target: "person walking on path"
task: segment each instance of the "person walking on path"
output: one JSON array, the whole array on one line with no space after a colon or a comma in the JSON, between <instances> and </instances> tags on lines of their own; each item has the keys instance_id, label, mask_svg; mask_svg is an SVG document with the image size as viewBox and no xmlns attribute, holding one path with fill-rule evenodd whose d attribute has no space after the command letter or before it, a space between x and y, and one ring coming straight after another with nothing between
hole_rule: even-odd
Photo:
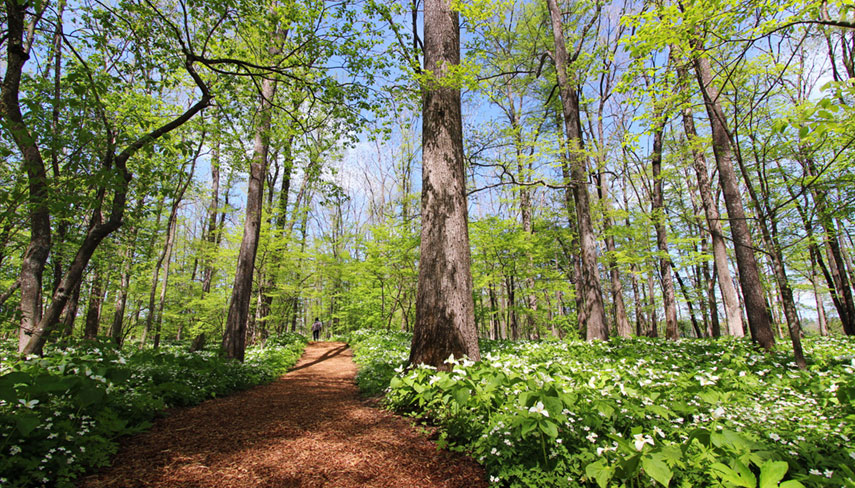
<instances>
[{"instance_id":1,"label":"person walking on path","mask_svg":"<svg viewBox=\"0 0 855 488\"><path fill-rule=\"evenodd\" d=\"M311 329L312 330L313 338L314 342L319 340L320 332L322 328L322 324L320 320L316 317Z\"/></svg>"}]
</instances>

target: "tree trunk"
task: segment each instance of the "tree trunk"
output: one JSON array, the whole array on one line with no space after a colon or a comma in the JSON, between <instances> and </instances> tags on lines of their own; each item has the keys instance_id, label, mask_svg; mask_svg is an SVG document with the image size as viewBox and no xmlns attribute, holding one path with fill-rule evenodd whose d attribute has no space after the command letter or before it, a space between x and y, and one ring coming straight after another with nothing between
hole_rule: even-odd
<instances>
[{"instance_id":1,"label":"tree trunk","mask_svg":"<svg viewBox=\"0 0 855 488\"><path fill-rule=\"evenodd\" d=\"M110 335L116 345L121 346L122 342L122 332L124 317L127 301L131 276L131 272L136 246L137 231L138 227L134 224L129 231L128 240L123 254L118 295L116 299L113 319L110 330ZM144 204L144 198L140 198L137 203L135 214L140 215Z\"/></svg>"},{"instance_id":2,"label":"tree trunk","mask_svg":"<svg viewBox=\"0 0 855 488\"><path fill-rule=\"evenodd\" d=\"M681 278L678 270L674 270L674 276L686 301L692 325L697 337L699 338L704 337L704 333L701 330L695 314L691 296L689 295L687 287Z\"/></svg>"},{"instance_id":3,"label":"tree trunk","mask_svg":"<svg viewBox=\"0 0 855 488\"><path fill-rule=\"evenodd\" d=\"M709 60L700 54L694 60L696 74L708 114L712 130L714 154L716 158L720 183L722 188L734 243L740 282L745 302L749 326L753 340L766 350L770 350L774 347L775 341L766 307L763 287L754 251L754 246L742 203L738 179L734 170L731 144L724 113L718 100L719 94L717 89L713 86ZM719 274L720 282L724 280L724 275Z\"/></svg>"},{"instance_id":4,"label":"tree trunk","mask_svg":"<svg viewBox=\"0 0 855 488\"><path fill-rule=\"evenodd\" d=\"M679 332L676 305L676 294L673 280L672 265L668 249L667 233L666 226L667 220L665 211L663 185L661 172L662 158L662 148L666 119L662 114L653 134L653 146L651 160L653 182L652 203L651 212L656 233L657 248L659 252L659 275L663 293L663 300L665 311L666 330L665 334L667 339L672 340L679 339Z\"/></svg>"},{"instance_id":5,"label":"tree trunk","mask_svg":"<svg viewBox=\"0 0 855 488\"><path fill-rule=\"evenodd\" d=\"M683 127L692 151L695 172L697 177L699 191L708 229L712 240L713 256L725 313L728 334L737 337L743 337L744 330L738 295L734 286L728 263L728 259L724 236L717 204L712 195L706 160L703 151L698 146L698 140L691 108L687 105L682 110ZM679 67L678 72L681 80L688 80L688 74L685 68Z\"/></svg>"},{"instance_id":6,"label":"tree trunk","mask_svg":"<svg viewBox=\"0 0 855 488\"><path fill-rule=\"evenodd\" d=\"M81 286L81 282L78 282L74 287L63 309L61 320L61 324L64 337L72 337L74 324L76 319L79 306L79 299Z\"/></svg>"},{"instance_id":7,"label":"tree trunk","mask_svg":"<svg viewBox=\"0 0 855 488\"><path fill-rule=\"evenodd\" d=\"M208 225L205 236L205 240L207 244L205 248L204 266L202 276L202 290L203 294L209 294L215 271L213 263L213 254L216 250L217 220L219 204L220 160L220 137L216 134L210 163L211 167L211 179L212 183L210 200L207 219Z\"/></svg>"},{"instance_id":8,"label":"tree trunk","mask_svg":"<svg viewBox=\"0 0 855 488\"><path fill-rule=\"evenodd\" d=\"M855 335L855 301L853 297L852 289L845 269L845 265L841 251L839 237L833 221L827 200L826 192L815 185L811 185L812 193L817 214L821 225L824 231L824 236L827 264L832 279L830 288L834 289L838 300L836 304L843 328L846 335ZM806 175L810 177L819 177L812 158L808 156L804 160Z\"/></svg>"},{"instance_id":9,"label":"tree trunk","mask_svg":"<svg viewBox=\"0 0 855 488\"><path fill-rule=\"evenodd\" d=\"M43 159L35 136L30 132L23 119L20 107L19 96L23 67L29 56L29 46L25 41L25 13L28 5L11 0L6 0L6 69L0 94L0 114L3 118L5 128L11 136L23 159L23 164L28 180L28 214L30 229L30 241L22 259L20 278L21 299L19 306L20 316L18 352L24 352L42 317L42 276L51 246L51 227L49 209L47 175Z\"/></svg>"},{"instance_id":10,"label":"tree trunk","mask_svg":"<svg viewBox=\"0 0 855 488\"><path fill-rule=\"evenodd\" d=\"M160 343L163 318L163 312L168 284L171 264L171 258L174 246L175 235L177 231L177 214L176 217L171 218L167 236L167 240L164 251L165 251L163 280L160 291L156 312L152 311L155 318L155 330L153 344L153 348L158 349ZM180 200L177 198L175 208ZM192 169L190 175L192 179ZM183 198L183 190L181 196Z\"/></svg>"},{"instance_id":11,"label":"tree trunk","mask_svg":"<svg viewBox=\"0 0 855 488\"><path fill-rule=\"evenodd\" d=\"M822 298L817 285L818 278L817 277L815 253L813 247L810 248L811 268L811 272L810 279L814 296L817 309L817 325L819 334L824 337L828 335L828 324Z\"/></svg>"},{"instance_id":12,"label":"tree trunk","mask_svg":"<svg viewBox=\"0 0 855 488\"><path fill-rule=\"evenodd\" d=\"M460 64L460 33L458 12L452 10L449 0L424 0L424 69L434 78L422 84L423 106L423 134L422 223L415 327L409 361L411 365L426 364L442 369L450 368L444 361L452 354L456 357L466 356L475 361L480 360L477 332L475 325L466 198L460 88L443 83L454 67Z\"/></svg>"},{"instance_id":13,"label":"tree trunk","mask_svg":"<svg viewBox=\"0 0 855 488\"><path fill-rule=\"evenodd\" d=\"M89 297L89 302L85 321L84 334L84 339L95 340L97 337L105 289L103 285L103 279L102 272L96 268L93 270L92 285Z\"/></svg>"},{"instance_id":14,"label":"tree trunk","mask_svg":"<svg viewBox=\"0 0 855 488\"><path fill-rule=\"evenodd\" d=\"M591 218L587 181L585 157L581 126L578 87L571 86L567 73L570 59L567 52L563 31L561 12L555 0L547 0L555 46L554 55L568 147L561 155L568 155L577 215L581 260L581 281L583 285L581 291L584 295L586 336L587 340L604 340L608 338L608 327L599 279L597 264L596 239Z\"/></svg>"},{"instance_id":15,"label":"tree trunk","mask_svg":"<svg viewBox=\"0 0 855 488\"><path fill-rule=\"evenodd\" d=\"M246 331L252 291L254 266L260 232L264 184L269 146L272 102L276 88L275 81L265 78L262 82L259 112L259 122L255 132L253 156L251 162L246 205L246 216L243 233L225 330L222 341L222 349L226 357L243 361L246 347Z\"/></svg>"}]
</instances>

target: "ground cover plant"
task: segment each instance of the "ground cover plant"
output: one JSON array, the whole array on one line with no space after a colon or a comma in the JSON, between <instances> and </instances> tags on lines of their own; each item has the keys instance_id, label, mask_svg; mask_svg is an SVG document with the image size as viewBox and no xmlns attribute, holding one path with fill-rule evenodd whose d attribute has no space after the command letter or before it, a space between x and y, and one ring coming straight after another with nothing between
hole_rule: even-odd
<instances>
[{"instance_id":1,"label":"ground cover plant","mask_svg":"<svg viewBox=\"0 0 855 488\"><path fill-rule=\"evenodd\" d=\"M855 349L855 340L837 337L809 338L804 342L809 359L809 370L799 371L791 361L791 351L783 350L767 355L754 350L748 341L732 339L668 341L638 338L589 343L570 341L516 342L482 341L482 362L474 363L464 358L449 358L454 368L448 373L423 366L405 371L407 340L402 334L380 337L354 333L353 338L361 375L371 387L388 378L386 401L391 408L436 423L443 429L441 440L452 448L470 451L485 467L495 486L711 486L742 487L855 486ZM379 364L391 360L395 372Z\"/></svg>"},{"instance_id":2,"label":"ground cover plant","mask_svg":"<svg viewBox=\"0 0 855 488\"><path fill-rule=\"evenodd\" d=\"M63 349L49 349L44 356L19 361L12 343L3 344L0 380L0 487L71 486L74 479L89 468L106 465L117 448L117 437L147 429L152 419L169 407L192 405L207 399L225 395L273 380L297 362L307 341L299 334L286 334L269 338L264 347L249 348L244 363L223 359L214 348L191 353L185 343L166 345L157 349L117 348L109 342L80 342Z\"/></svg>"}]
</instances>

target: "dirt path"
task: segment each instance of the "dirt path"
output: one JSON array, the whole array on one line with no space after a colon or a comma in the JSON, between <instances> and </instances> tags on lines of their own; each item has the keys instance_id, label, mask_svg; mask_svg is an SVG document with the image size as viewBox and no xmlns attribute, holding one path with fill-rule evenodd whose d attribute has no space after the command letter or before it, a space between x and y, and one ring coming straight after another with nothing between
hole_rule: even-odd
<instances>
[{"instance_id":1,"label":"dirt path","mask_svg":"<svg viewBox=\"0 0 855 488\"><path fill-rule=\"evenodd\" d=\"M205 402L197 406L180 410L156 422L151 430L127 440L113 461L113 467L83 479L80 487L385 487L395 488L486 487L483 470L469 458L437 449L435 445L417 432L408 421L367 405L360 400L353 380L356 372L351 352L344 343L326 342L309 344L302 358L292 371L274 382L232 396Z\"/></svg>"}]
</instances>

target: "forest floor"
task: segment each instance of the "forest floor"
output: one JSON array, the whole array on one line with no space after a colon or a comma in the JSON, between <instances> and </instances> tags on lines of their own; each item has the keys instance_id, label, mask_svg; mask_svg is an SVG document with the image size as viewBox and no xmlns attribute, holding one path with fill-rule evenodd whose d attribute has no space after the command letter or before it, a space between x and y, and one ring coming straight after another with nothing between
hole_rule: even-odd
<instances>
[{"instance_id":1,"label":"forest floor","mask_svg":"<svg viewBox=\"0 0 855 488\"><path fill-rule=\"evenodd\" d=\"M483 469L471 459L459 454L441 450L407 420L375 407L360 398L354 379L356 372L350 348L339 342L316 342L308 345L302 358L290 372L272 383L227 397L207 401L197 406L174 410L156 422L149 431L126 439L110 467L80 480L80 486L88 488L105 487L372 487L423 488L487 487Z\"/></svg>"}]
</instances>

